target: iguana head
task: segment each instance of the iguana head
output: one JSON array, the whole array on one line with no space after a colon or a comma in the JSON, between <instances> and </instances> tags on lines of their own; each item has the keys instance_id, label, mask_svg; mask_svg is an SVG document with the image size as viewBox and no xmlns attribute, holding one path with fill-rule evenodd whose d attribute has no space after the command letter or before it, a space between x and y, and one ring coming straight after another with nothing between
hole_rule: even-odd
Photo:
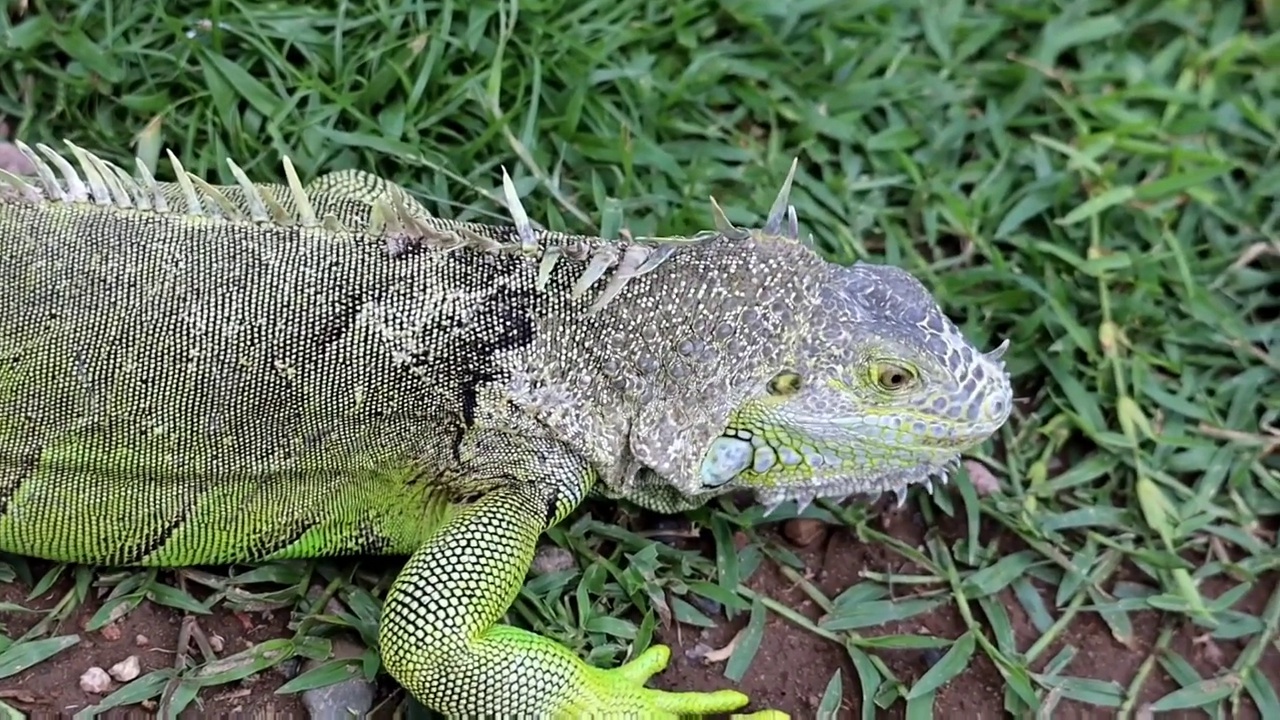
<instances>
[{"instance_id":1,"label":"iguana head","mask_svg":"<svg viewBox=\"0 0 1280 720\"><path fill-rule=\"evenodd\" d=\"M766 379L732 410L722 435L712 441L700 467L703 492L749 489L767 507L795 498L803 506L816 497L834 497L895 490L901 503L910 484L924 484L931 492L933 477L945 482L948 471L958 464L960 453L985 441L1005 423L1012 406L1011 382L1001 359L1008 341L986 354L973 346L951 322L922 283L905 270L890 266L859 263L846 267L829 264L811 282L817 285L808 308L792 308L800 339L789 363L761 374ZM797 236L794 210L785 206L785 186L764 229L753 234Z\"/></svg>"},{"instance_id":2,"label":"iguana head","mask_svg":"<svg viewBox=\"0 0 1280 720\"><path fill-rule=\"evenodd\" d=\"M706 490L729 484L753 492L766 506L796 498L803 504L816 497L841 497L854 493L897 491L901 500L909 484L943 480L964 451L986 440L1003 425L1011 410L1011 383L1000 358L1008 343L984 354L971 345L942 311L921 283L906 271L890 266L860 264L833 269L819 293L822 301L810 319L793 367L781 367L732 413L722 436L713 441L700 469Z\"/></svg>"},{"instance_id":3,"label":"iguana head","mask_svg":"<svg viewBox=\"0 0 1280 720\"><path fill-rule=\"evenodd\" d=\"M611 307L599 326L573 316L564 327L543 333L535 357L575 357L567 366L541 367L512 387L522 404L598 466L606 491L665 512L691 507L717 494L746 489L768 507L794 498L804 505L816 498L895 490L904 499L907 486L944 479L964 451L990 438L1008 418L1012 402L1010 380L1001 360L1005 345L984 354L966 340L921 282L903 269L860 263L846 267L827 262L799 236L798 217L788 198L795 163L762 228L735 228L713 200L714 231L648 247L596 242L574 282L574 294L598 281L616 260L618 267L588 312ZM536 241L512 184L504 177L504 189L517 231ZM670 272L645 274L666 261Z\"/></svg>"}]
</instances>

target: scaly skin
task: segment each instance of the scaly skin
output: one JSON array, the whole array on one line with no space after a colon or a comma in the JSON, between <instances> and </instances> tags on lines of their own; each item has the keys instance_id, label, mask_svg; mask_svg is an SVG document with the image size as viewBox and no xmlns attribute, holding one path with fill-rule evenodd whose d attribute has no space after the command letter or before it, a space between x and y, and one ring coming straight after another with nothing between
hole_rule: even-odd
<instances>
[{"instance_id":1,"label":"scaly skin","mask_svg":"<svg viewBox=\"0 0 1280 720\"><path fill-rule=\"evenodd\" d=\"M962 450L985 440L1008 418L1011 390L997 352L983 355L964 340L919 282L901 270L873 265L831 266L799 239L784 190L762 230L734 229L716 209L717 230L700 236L628 243L534 231L507 183L513 226L492 227L431 218L398 187L361 172L335 173L302 188L286 162L290 185L207 186L179 171L180 184L133 178L74 147L74 165L49 152L38 178L0 178L0 549L49 559L103 565L177 566L366 553L410 555L385 599L379 647L388 672L422 703L450 715L582 716L586 711L649 717L729 712L748 703L740 692L668 693L644 687L669 656L658 646L618 669L593 668L554 641L498 622L520 589L541 533L595 492L671 513L725 492L747 491L766 504L905 488L944 474Z\"/></svg>"}]
</instances>

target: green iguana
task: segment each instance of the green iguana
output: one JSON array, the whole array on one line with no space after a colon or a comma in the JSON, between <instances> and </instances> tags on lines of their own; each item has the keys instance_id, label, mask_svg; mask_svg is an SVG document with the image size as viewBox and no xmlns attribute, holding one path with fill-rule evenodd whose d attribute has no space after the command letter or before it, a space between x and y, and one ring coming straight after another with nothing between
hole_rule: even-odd
<instances>
[{"instance_id":1,"label":"green iguana","mask_svg":"<svg viewBox=\"0 0 1280 720\"><path fill-rule=\"evenodd\" d=\"M918 280L893 266L825 262L800 235L787 180L762 229L737 229L712 200L716 229L688 238L609 240L535 230L504 171L505 198L514 223L502 227L435 219L404 190L365 172L341 170L304 187L286 158L284 185L253 184L230 162L236 184L217 188L187 172L170 153L177 182L158 182L139 160L136 176L70 144L68 155L21 146L39 171L27 177L0 175L0 550L54 560L113 566L186 566L353 554L410 555L384 600L378 649L388 673L426 706L450 715L573 716L595 713L652 717L733 711L749 702L740 692L670 693L645 687L670 656L658 645L617 669L595 668L549 638L500 623L527 575L539 536L595 492L665 513L688 509L720 493L745 490L766 505L895 490L945 477L963 451L989 438L1009 416L1012 393L999 348L984 355L967 342Z\"/></svg>"}]
</instances>

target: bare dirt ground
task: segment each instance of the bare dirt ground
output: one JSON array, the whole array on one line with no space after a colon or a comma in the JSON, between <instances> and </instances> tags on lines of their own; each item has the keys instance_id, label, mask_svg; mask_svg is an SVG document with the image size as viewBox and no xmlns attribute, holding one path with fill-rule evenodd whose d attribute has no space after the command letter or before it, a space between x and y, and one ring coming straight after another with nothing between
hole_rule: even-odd
<instances>
[{"instance_id":1,"label":"bare dirt ground","mask_svg":"<svg viewBox=\"0 0 1280 720\"><path fill-rule=\"evenodd\" d=\"M31 715L69 715L102 699L81 690L78 678L90 666L108 667L135 654L145 671L173 665L183 619L178 611L146 602L122 621L96 632L81 632L81 644L36 667L0 683L0 697ZM844 695L841 718L861 715L861 693L853 665L843 649L771 614L758 652L739 688L753 698L753 708L779 708L798 718L813 717L828 680L837 667L843 669ZM1080 651L1065 673L1129 684L1151 651L1161 627L1154 614L1134 614L1136 640L1128 647L1114 638L1104 622L1084 612L1043 657L1052 657L1065 642ZM909 573L914 569L883 547L861 544L842 528L795 552L804 560L807 577L831 597L859 581L862 571ZM673 646L672 665L655 681L660 688L709 691L732 685L723 674L723 663L703 664L695 646L724 647L747 621L744 616L706 631L685 626L661 628L657 639ZM251 717L302 717L307 715L298 697L273 693L287 679L282 671L272 670L240 682L201 692L202 709L190 708L186 716L229 713ZM1003 718L1003 679L979 650L967 671L939 690L934 710L942 717ZM220 610L199 620L202 630L229 654L269 638L289 636L286 614L240 614ZM1177 627L1172 647L1189 659L1203 678L1223 674L1243 648L1243 643L1206 641L1194 627ZM754 590L816 619L821 611L768 560L747 584ZM870 634L927 634L954 639L964 632L964 622L952 605L937 612L876 628ZM922 676L941 653L934 651L890 651L880 654L890 669L908 684ZM880 515L883 530L913 545L923 543L925 527L909 508ZM1040 637L1013 597L1003 598L1022 650ZM1179 686L1157 667L1143 685L1138 708ZM1276 582L1272 579L1257 586L1236 607L1259 615ZM1111 717L1111 710L1064 701L1058 706L1057 717ZM374 715L389 715L399 699L396 687L384 681ZM100 605L90 598L59 632L77 632ZM0 602L23 603L29 588L13 583L0 587ZM1280 654L1272 647L1262 662L1272 684L1280 684ZM3 620L10 633L19 633L36 620L36 616L10 615ZM962 523L936 528L950 542L964 535ZM904 718L901 701L877 717ZM71 585L66 578L42 607L47 607ZM1002 550L1017 550L1016 538L1000 537ZM137 706L126 712L108 712L107 717L137 716ZM1239 718L1259 717L1250 705L1245 705ZM1206 597L1216 597L1218 588L1204 587Z\"/></svg>"},{"instance_id":2,"label":"bare dirt ground","mask_svg":"<svg viewBox=\"0 0 1280 720\"><path fill-rule=\"evenodd\" d=\"M834 667L843 667L845 696L840 717L858 717L862 714L861 695L853 665L841 649L772 615L755 661L739 688L753 698L753 706L784 709L797 718L812 717ZM1107 625L1095 615L1083 612L1041 658L1052 658L1064 644L1076 647L1079 652L1063 674L1117 682L1127 687L1151 653L1162 627L1155 613L1133 613L1135 637L1128 646L1115 639ZM859 543L850 531L833 532L825 543L797 550L820 588L831 597L857 582L862 571L910 574L919 570L884 548ZM967 671L939 690L934 709L937 717L1003 718L1004 678L979 650ZM1202 677L1216 677L1228 671L1246 642L1215 642L1192 625L1177 628L1171 647L1189 660ZM877 627L866 635L917 634L954 638L964 633L966 625L952 604L936 612ZM706 690L726 686L719 667L708 668L687 660L675 649L671 667L658 683L661 687ZM767 565L747 585L815 619L821 612L772 565ZM941 653L934 651L886 651L879 654L898 677L909 684L920 678ZM883 531L913 545L922 544L926 530L908 506L900 512L888 511L882 515ZM1041 637L1008 589L1000 594L1022 651ZM1181 686L1157 667L1142 686L1138 708ZM1276 586L1275 577L1259 583L1235 605L1236 610L1259 615ZM1053 717L1072 718L1114 717L1112 710L1063 700ZM1269 647L1262 662L1272 686L1280 686L1280 651ZM727 642L746 620L714 629L703 642L716 646ZM947 543L963 537L967 529L958 522L937 528ZM1005 552L1015 552L1022 546L1011 534L996 533ZM905 718L902 702L876 713L876 717ZM661 638L675 646L689 646L691 638L669 631ZM1260 717L1246 698L1237 719ZM1217 597L1224 589L1209 584L1201 589L1207 599ZM1201 713L1161 714L1161 717L1204 717ZM1052 588L1041 587L1042 597L1052 606Z\"/></svg>"}]
</instances>

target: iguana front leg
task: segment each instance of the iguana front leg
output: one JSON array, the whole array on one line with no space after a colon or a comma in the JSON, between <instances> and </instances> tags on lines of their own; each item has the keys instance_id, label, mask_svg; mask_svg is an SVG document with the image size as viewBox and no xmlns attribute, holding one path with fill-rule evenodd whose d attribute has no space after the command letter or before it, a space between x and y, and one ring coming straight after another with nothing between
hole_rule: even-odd
<instances>
[{"instance_id":1,"label":"iguana front leg","mask_svg":"<svg viewBox=\"0 0 1280 720\"><path fill-rule=\"evenodd\" d=\"M592 667L554 640L498 622L518 594L534 556L537 539L544 530L563 519L583 500L596 480L591 468L566 448L556 442L478 430L463 446L464 483L491 487L474 502L457 507L430 540L411 557L386 596L380 631L382 661L391 675L423 704L450 715L516 717L581 717L595 713L652 717L729 712L746 704L749 698L738 692L672 693L645 688L647 680L665 667L670 650L657 645L624 666L609 670Z\"/></svg>"}]
</instances>

